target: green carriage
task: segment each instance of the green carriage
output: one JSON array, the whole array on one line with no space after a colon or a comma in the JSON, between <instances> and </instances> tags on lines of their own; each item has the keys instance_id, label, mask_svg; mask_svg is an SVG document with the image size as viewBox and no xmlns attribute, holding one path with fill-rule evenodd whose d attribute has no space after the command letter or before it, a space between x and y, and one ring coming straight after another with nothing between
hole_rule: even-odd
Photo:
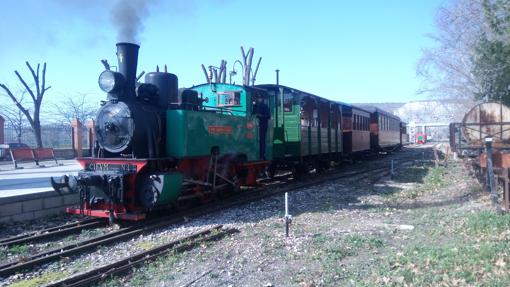
<instances>
[{"instance_id":1,"label":"green carriage","mask_svg":"<svg viewBox=\"0 0 510 287\"><path fill-rule=\"evenodd\" d=\"M332 101L295 89L279 85L258 85L257 87L266 90L271 103L274 124L273 145L273 158L276 165L294 168L298 167L305 168L312 164L320 166L328 165L333 161L338 161L341 157L343 149L342 132L341 126L342 122L342 103Z\"/></svg>"}]
</instances>

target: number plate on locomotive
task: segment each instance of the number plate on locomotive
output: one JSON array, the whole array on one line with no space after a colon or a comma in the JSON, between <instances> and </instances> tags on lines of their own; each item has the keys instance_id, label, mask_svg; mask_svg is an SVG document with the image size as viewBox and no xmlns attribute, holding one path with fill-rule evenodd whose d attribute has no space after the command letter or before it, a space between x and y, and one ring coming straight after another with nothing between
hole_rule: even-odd
<instances>
[{"instance_id":1,"label":"number plate on locomotive","mask_svg":"<svg viewBox=\"0 0 510 287\"><path fill-rule=\"evenodd\" d=\"M138 170L137 169L136 165L128 164L122 164L102 163L89 163L87 166L87 170L90 171L94 171L115 172L135 172Z\"/></svg>"}]
</instances>

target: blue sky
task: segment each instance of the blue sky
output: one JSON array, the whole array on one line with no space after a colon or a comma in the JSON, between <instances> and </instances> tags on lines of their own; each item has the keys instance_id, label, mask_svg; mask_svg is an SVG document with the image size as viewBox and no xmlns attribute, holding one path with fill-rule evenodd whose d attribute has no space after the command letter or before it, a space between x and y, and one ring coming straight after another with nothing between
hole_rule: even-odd
<instances>
[{"instance_id":1,"label":"blue sky","mask_svg":"<svg viewBox=\"0 0 510 287\"><path fill-rule=\"evenodd\" d=\"M437 9L445 0L330 1L202 0L159 0L149 6L149 14L144 21L145 28L140 36L139 70L152 71L156 65L168 65L170 71L178 75L181 87L205 82L200 65L219 65L221 59L227 60L229 70L236 59L241 59L239 46L255 47L255 58L263 57L257 78L257 84L274 83L276 67L281 70L281 83L325 97L346 102L391 102L423 99L424 95L415 95L422 81L414 73L423 48L434 46L433 41L425 35L434 32L434 19ZM48 63L47 79L52 88L47 95L47 101L54 102L64 95L80 92L89 94L91 101L98 101L104 97L97 85L97 78L103 68L98 60L107 58L113 66L115 58L116 29L110 20L113 1L87 0L1 0L0 5L0 81L14 88L18 83L13 71L17 69L28 77L25 60L35 63L44 61ZM1 103L7 98L0 96Z\"/></svg>"}]
</instances>

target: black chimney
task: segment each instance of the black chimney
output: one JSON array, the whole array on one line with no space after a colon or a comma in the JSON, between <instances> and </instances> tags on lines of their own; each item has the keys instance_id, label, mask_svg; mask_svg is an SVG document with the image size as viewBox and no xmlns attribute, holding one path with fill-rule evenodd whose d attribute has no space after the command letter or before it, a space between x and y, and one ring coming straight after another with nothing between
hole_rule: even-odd
<instances>
[{"instance_id":1,"label":"black chimney","mask_svg":"<svg viewBox=\"0 0 510 287\"><path fill-rule=\"evenodd\" d=\"M127 43L117 43L117 51L118 65L119 71L124 77L126 81L126 88L125 92L126 98L134 100L135 96L136 76L139 46L135 44L131 43Z\"/></svg>"}]
</instances>

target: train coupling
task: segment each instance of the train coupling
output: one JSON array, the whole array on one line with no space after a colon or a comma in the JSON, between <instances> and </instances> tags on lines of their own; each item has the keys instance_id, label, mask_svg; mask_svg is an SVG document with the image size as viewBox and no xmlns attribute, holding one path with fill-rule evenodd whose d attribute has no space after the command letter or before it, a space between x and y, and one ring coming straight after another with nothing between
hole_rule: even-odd
<instances>
[{"instance_id":1,"label":"train coupling","mask_svg":"<svg viewBox=\"0 0 510 287\"><path fill-rule=\"evenodd\" d=\"M71 193L76 192L78 191L77 187L78 185L77 178L74 176L64 175L57 179L56 181L54 177L50 177L50 181L53 188L56 192L60 194L65 193Z\"/></svg>"},{"instance_id":2,"label":"train coupling","mask_svg":"<svg viewBox=\"0 0 510 287\"><path fill-rule=\"evenodd\" d=\"M68 175L64 175L57 180L51 176L50 181L52 186L55 191L60 194L65 193L70 193L79 192L80 187L89 186L103 186L107 185L107 180L103 176L97 175L82 175L76 176Z\"/></svg>"}]
</instances>

